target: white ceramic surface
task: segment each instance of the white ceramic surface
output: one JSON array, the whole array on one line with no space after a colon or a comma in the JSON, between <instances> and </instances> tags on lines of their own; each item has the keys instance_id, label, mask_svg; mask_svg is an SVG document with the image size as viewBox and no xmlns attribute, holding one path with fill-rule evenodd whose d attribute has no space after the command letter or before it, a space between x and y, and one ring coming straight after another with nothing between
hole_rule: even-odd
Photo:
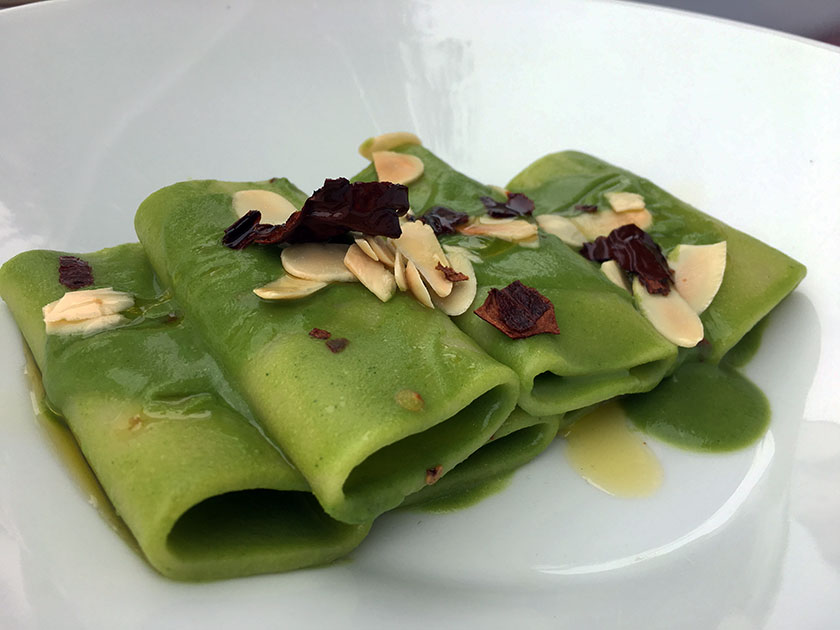
<instances>
[{"instance_id":1,"label":"white ceramic surface","mask_svg":"<svg viewBox=\"0 0 840 630\"><path fill-rule=\"evenodd\" d=\"M33 246L86 252L133 238L133 208L154 189L185 178L259 179L282 174L311 191L327 176L355 173L364 163L354 149L365 136L408 128L457 168L487 182L502 184L529 161L560 148L582 149L645 175L685 200L790 253L809 266L809 276L772 318L759 354L746 371L770 396L774 414L771 430L757 447L727 456L696 455L654 443L667 474L662 492L646 500L619 500L598 492L570 472L559 442L516 475L510 488L472 508L446 516L409 512L385 515L350 559L326 568L207 584L178 584L159 577L110 531L54 454L34 418L24 377L20 338L6 308L0 307L0 601L0 628L50 628L402 627L653 628L833 628L840 618L840 418L836 385L840 364L840 304L835 259L840 231L840 51L796 38L686 14L614 2L423 1L333 2L137 2L79 0L39 4L0 12L0 261Z\"/></svg>"}]
</instances>

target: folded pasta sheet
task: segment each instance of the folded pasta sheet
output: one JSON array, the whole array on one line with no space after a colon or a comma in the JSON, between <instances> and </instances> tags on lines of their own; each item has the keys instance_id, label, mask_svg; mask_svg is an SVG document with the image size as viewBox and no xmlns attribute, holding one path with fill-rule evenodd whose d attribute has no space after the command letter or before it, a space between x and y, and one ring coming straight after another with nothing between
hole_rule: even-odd
<instances>
[{"instance_id":1,"label":"folded pasta sheet","mask_svg":"<svg viewBox=\"0 0 840 630\"><path fill-rule=\"evenodd\" d=\"M548 446L556 436L560 423L563 419L562 415L539 417L532 416L520 408L516 408L495 433L488 442L448 474L435 483L406 498L402 506L416 505L440 499L458 498L469 494L486 483L502 479L508 474L532 460Z\"/></svg>"},{"instance_id":2,"label":"folded pasta sheet","mask_svg":"<svg viewBox=\"0 0 840 630\"><path fill-rule=\"evenodd\" d=\"M636 213L644 225L644 229L663 250L671 266L677 269L676 288L682 293L679 265L702 267L707 261L699 257L690 260L688 255L694 246L721 244L721 256L725 255L725 267L719 268L723 278L711 303L697 305L703 328L703 342L695 349L682 351L683 360L694 354L706 361L717 362L762 318L799 284L806 272L804 266L774 248L707 215L676 198L649 181L594 157L579 152L567 151L549 155L536 161L511 180L508 190L525 194L536 203L535 214L570 217L583 228L607 216L627 217Z\"/></svg>"},{"instance_id":3,"label":"folded pasta sheet","mask_svg":"<svg viewBox=\"0 0 840 630\"><path fill-rule=\"evenodd\" d=\"M517 389L515 374L485 353L443 314L400 294L384 303L358 282L337 282L303 299L268 301L257 297L253 290L285 276L280 247L255 245L237 251L222 245L223 231L235 221L234 192L248 190L274 191L298 208L306 196L283 178L267 182L235 183L196 181L177 184L152 194L139 208L135 221L138 235L160 279L171 289L237 390L242 394L264 431L276 441L308 482L327 513L337 519L353 523L367 522L453 469L491 438L516 405Z\"/></svg>"},{"instance_id":4,"label":"folded pasta sheet","mask_svg":"<svg viewBox=\"0 0 840 630\"><path fill-rule=\"evenodd\" d=\"M191 321L169 293L158 293L151 268L139 243L72 258L53 251L28 251L5 263L0 271L0 293L10 308L40 368L50 406L62 413L98 480L151 564L163 574L178 579L202 580L281 571L327 562L347 553L364 538L369 525L348 525L327 517L304 480L250 418L248 408L230 387L197 335ZM59 283L59 266L83 264L87 265L96 284L72 290Z\"/></svg>"},{"instance_id":5,"label":"folded pasta sheet","mask_svg":"<svg viewBox=\"0 0 840 630\"><path fill-rule=\"evenodd\" d=\"M538 416L556 414L590 405L617 395L646 391L655 386L675 362L677 347L663 338L636 309L629 294L616 286L586 260L555 237L539 238L536 248L498 238L491 230L506 225L489 222L487 234L465 233L441 236L441 243L463 247L476 255L473 265L478 288L473 305L453 321L494 358L515 370L520 383L519 404L523 410ZM481 200L483 195L504 201L504 195L459 173L421 146L405 145L394 150L421 158L424 170L421 177L408 185L412 209L419 216L439 205L475 217L486 216L487 209ZM560 334L542 334L513 340L473 313L492 289L500 289L517 280L536 289L552 302ZM375 181L378 173L372 165L355 177L362 181Z\"/></svg>"}]
</instances>

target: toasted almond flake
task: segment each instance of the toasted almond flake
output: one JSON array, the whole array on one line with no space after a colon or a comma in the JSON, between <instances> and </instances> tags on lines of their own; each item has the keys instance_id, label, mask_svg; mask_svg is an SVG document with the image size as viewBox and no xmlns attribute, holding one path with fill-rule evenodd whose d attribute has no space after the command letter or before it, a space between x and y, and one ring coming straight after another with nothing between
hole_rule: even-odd
<instances>
[{"instance_id":1,"label":"toasted almond flake","mask_svg":"<svg viewBox=\"0 0 840 630\"><path fill-rule=\"evenodd\" d=\"M408 287L406 277L405 275L406 261L398 249L395 254L395 260L394 271L395 281L400 291L407 291Z\"/></svg>"},{"instance_id":2,"label":"toasted almond flake","mask_svg":"<svg viewBox=\"0 0 840 630\"><path fill-rule=\"evenodd\" d=\"M624 225L633 224L646 231L653 223L653 217L647 209L617 213L611 210L600 210L594 213L585 213L569 218L588 240L593 240L599 236L606 236L615 229Z\"/></svg>"},{"instance_id":3,"label":"toasted almond flake","mask_svg":"<svg viewBox=\"0 0 840 630\"><path fill-rule=\"evenodd\" d=\"M667 258L669 265L674 272L674 284L676 289L694 310L698 314L702 313L711 303L721 286L726 266L726 240L717 243L708 245L697 245L681 244L675 247Z\"/></svg>"},{"instance_id":4,"label":"toasted almond flake","mask_svg":"<svg viewBox=\"0 0 840 630\"><path fill-rule=\"evenodd\" d=\"M421 159L416 156L388 151L375 151L373 155L373 162L379 181L407 185L417 180L424 173L424 165Z\"/></svg>"},{"instance_id":5,"label":"toasted almond flake","mask_svg":"<svg viewBox=\"0 0 840 630\"><path fill-rule=\"evenodd\" d=\"M434 304L438 309L450 316L460 315L467 311L473 302L476 294L477 284L472 264L466 250L457 248L462 251L451 251L448 259L453 270L467 275L467 280L455 283L451 293L446 297L442 298L432 294L431 297Z\"/></svg>"},{"instance_id":6,"label":"toasted almond flake","mask_svg":"<svg viewBox=\"0 0 840 630\"><path fill-rule=\"evenodd\" d=\"M396 291L396 281L394 275L381 263L373 260L368 256L356 245L351 245L347 251L344 260L345 265L359 280L362 284L383 302L390 300Z\"/></svg>"},{"instance_id":7,"label":"toasted almond flake","mask_svg":"<svg viewBox=\"0 0 840 630\"><path fill-rule=\"evenodd\" d=\"M641 210L645 209L645 202L643 196L639 194L630 192L606 192L605 197L613 210L618 213Z\"/></svg>"},{"instance_id":8,"label":"toasted almond flake","mask_svg":"<svg viewBox=\"0 0 840 630\"><path fill-rule=\"evenodd\" d=\"M489 215L481 215L478 219L478 223L489 225L501 225L510 223L517 219L514 217L504 217L496 218Z\"/></svg>"},{"instance_id":9,"label":"toasted almond flake","mask_svg":"<svg viewBox=\"0 0 840 630\"><path fill-rule=\"evenodd\" d=\"M534 249L538 248L540 243L538 233L532 237L521 241L517 241L517 244L522 247Z\"/></svg>"},{"instance_id":10,"label":"toasted almond flake","mask_svg":"<svg viewBox=\"0 0 840 630\"><path fill-rule=\"evenodd\" d=\"M249 211L256 210L261 213L260 222L266 224L284 224L292 213L296 212L297 208L283 196L273 191L258 189L237 191L233 195L232 200L234 213L241 218Z\"/></svg>"},{"instance_id":11,"label":"toasted almond flake","mask_svg":"<svg viewBox=\"0 0 840 630\"><path fill-rule=\"evenodd\" d=\"M411 261L418 271L437 295L444 298L452 292L452 284L436 267L439 262L444 266L451 266L444 252L431 227L421 222L405 223L402 227L402 235L394 241L396 247L408 261Z\"/></svg>"},{"instance_id":12,"label":"toasted almond flake","mask_svg":"<svg viewBox=\"0 0 840 630\"><path fill-rule=\"evenodd\" d=\"M119 314L109 314L89 319L75 320L58 320L45 322L45 332L48 334L58 335L77 334L88 334L115 327L123 323L128 322L128 319Z\"/></svg>"},{"instance_id":13,"label":"toasted almond flake","mask_svg":"<svg viewBox=\"0 0 840 630\"><path fill-rule=\"evenodd\" d=\"M633 279L633 294L640 310L661 335L679 347L693 347L703 339L704 334L702 322L696 312L680 295L677 291L671 291L666 295L649 293L642 285L638 278Z\"/></svg>"},{"instance_id":14,"label":"toasted almond flake","mask_svg":"<svg viewBox=\"0 0 840 630\"><path fill-rule=\"evenodd\" d=\"M580 248L588 239L568 217L556 214L544 214L536 217L536 222L542 230L557 237L562 241L568 245L575 248Z\"/></svg>"},{"instance_id":15,"label":"toasted almond flake","mask_svg":"<svg viewBox=\"0 0 840 630\"><path fill-rule=\"evenodd\" d=\"M386 151L400 146L409 144L418 145L422 144L418 136L409 132L390 132L366 139L360 146L358 150L360 154L368 160L373 160L372 156L373 152Z\"/></svg>"},{"instance_id":16,"label":"toasted almond flake","mask_svg":"<svg viewBox=\"0 0 840 630\"><path fill-rule=\"evenodd\" d=\"M481 263L482 261L481 257L477 254L465 248L460 246L444 244L442 248L448 256L454 253L462 254L467 257L470 262L475 263Z\"/></svg>"},{"instance_id":17,"label":"toasted almond flake","mask_svg":"<svg viewBox=\"0 0 840 630\"><path fill-rule=\"evenodd\" d=\"M380 236L374 236L366 235L365 238L371 248L375 253L379 261L389 267L393 269L395 260L394 249L390 243L390 239Z\"/></svg>"},{"instance_id":18,"label":"toasted almond flake","mask_svg":"<svg viewBox=\"0 0 840 630\"><path fill-rule=\"evenodd\" d=\"M460 233L468 235L474 235L489 236L512 242L527 241L537 235L538 231L537 225L523 219L515 219L511 221L503 224L486 224L478 222L472 222L456 228Z\"/></svg>"},{"instance_id":19,"label":"toasted almond flake","mask_svg":"<svg viewBox=\"0 0 840 630\"><path fill-rule=\"evenodd\" d=\"M357 278L344 266L344 258L348 249L347 245L332 243L302 243L289 245L281 251L281 260L285 271L290 275L302 279L323 282L354 282Z\"/></svg>"},{"instance_id":20,"label":"toasted almond flake","mask_svg":"<svg viewBox=\"0 0 840 630\"><path fill-rule=\"evenodd\" d=\"M378 262L379 258L377 254L371 246L367 239L363 236L354 239L355 244L371 259Z\"/></svg>"},{"instance_id":21,"label":"toasted almond flake","mask_svg":"<svg viewBox=\"0 0 840 630\"><path fill-rule=\"evenodd\" d=\"M435 308L429 292L426 287L418 270L411 260L407 260L405 273L406 281L409 290L420 303L429 308Z\"/></svg>"},{"instance_id":22,"label":"toasted almond flake","mask_svg":"<svg viewBox=\"0 0 840 630\"><path fill-rule=\"evenodd\" d=\"M602 262L600 268L607 278L617 286L630 292L632 291L630 283L626 274L621 268L615 260L609 260Z\"/></svg>"},{"instance_id":23,"label":"toasted almond flake","mask_svg":"<svg viewBox=\"0 0 840 630\"><path fill-rule=\"evenodd\" d=\"M89 320L118 313L134 305L134 299L132 295L124 292L114 290L109 287L97 289L79 290L67 292L58 300L44 306L42 312L45 323L68 322Z\"/></svg>"},{"instance_id":24,"label":"toasted almond flake","mask_svg":"<svg viewBox=\"0 0 840 630\"><path fill-rule=\"evenodd\" d=\"M290 300L303 298L327 286L327 282L310 280L299 278L289 275L285 275L273 281L252 291L261 298L268 300Z\"/></svg>"}]
</instances>

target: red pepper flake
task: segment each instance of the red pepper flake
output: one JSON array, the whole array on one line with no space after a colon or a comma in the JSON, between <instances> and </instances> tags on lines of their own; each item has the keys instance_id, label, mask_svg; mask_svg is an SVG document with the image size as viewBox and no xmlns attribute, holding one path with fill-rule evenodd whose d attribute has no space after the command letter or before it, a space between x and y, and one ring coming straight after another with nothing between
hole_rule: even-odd
<instances>
[{"instance_id":1,"label":"red pepper flake","mask_svg":"<svg viewBox=\"0 0 840 630\"><path fill-rule=\"evenodd\" d=\"M441 464L426 470L425 481L426 485L432 485L438 481L442 475L443 468Z\"/></svg>"},{"instance_id":2,"label":"red pepper flake","mask_svg":"<svg viewBox=\"0 0 840 630\"><path fill-rule=\"evenodd\" d=\"M488 196L482 196L480 199L491 217L498 218L519 217L532 214L535 207L534 202L524 194L520 193L513 193L507 192L507 202L499 202Z\"/></svg>"},{"instance_id":3,"label":"red pepper flake","mask_svg":"<svg viewBox=\"0 0 840 630\"><path fill-rule=\"evenodd\" d=\"M443 206L434 206L420 217L420 221L430 226L437 237L446 234L454 234L457 226L466 223L469 219L469 215L463 212L453 210Z\"/></svg>"},{"instance_id":4,"label":"red pepper flake","mask_svg":"<svg viewBox=\"0 0 840 630\"><path fill-rule=\"evenodd\" d=\"M310 337L316 339L325 340L331 338L331 332L318 328L314 328L308 333Z\"/></svg>"},{"instance_id":5,"label":"red pepper flake","mask_svg":"<svg viewBox=\"0 0 840 630\"><path fill-rule=\"evenodd\" d=\"M261 217L261 213L256 210L250 210L231 225L225 229L222 239L222 243L226 246L233 249L242 249L253 242L257 235L257 230Z\"/></svg>"},{"instance_id":6,"label":"red pepper flake","mask_svg":"<svg viewBox=\"0 0 840 630\"><path fill-rule=\"evenodd\" d=\"M72 290L83 288L94 284L94 280L92 270L88 262L74 256L59 256L59 282L64 286Z\"/></svg>"},{"instance_id":7,"label":"red pepper flake","mask_svg":"<svg viewBox=\"0 0 840 630\"><path fill-rule=\"evenodd\" d=\"M460 272L456 271L451 267L445 266L441 263L437 263L435 268L439 271L441 271L446 279L447 280L454 283L468 280L470 278L468 276Z\"/></svg>"},{"instance_id":8,"label":"red pepper flake","mask_svg":"<svg viewBox=\"0 0 840 630\"><path fill-rule=\"evenodd\" d=\"M515 339L528 337L543 333L559 334L553 303L535 289L527 286L517 280L501 290L491 289L484 303L474 313L511 338Z\"/></svg>"},{"instance_id":9,"label":"red pepper flake","mask_svg":"<svg viewBox=\"0 0 840 630\"><path fill-rule=\"evenodd\" d=\"M346 348L349 343L349 340L345 338L336 338L332 339L328 339L325 344L332 353L336 354L342 352Z\"/></svg>"},{"instance_id":10,"label":"red pepper flake","mask_svg":"<svg viewBox=\"0 0 840 630\"><path fill-rule=\"evenodd\" d=\"M648 233L632 223L615 229L606 237L598 237L595 241L584 244L581 253L584 257L597 262L602 262L609 259L615 260L622 269L636 275L649 294L669 295L674 279L673 274L660 248Z\"/></svg>"},{"instance_id":11,"label":"red pepper flake","mask_svg":"<svg viewBox=\"0 0 840 630\"><path fill-rule=\"evenodd\" d=\"M581 211L589 213L595 213L598 209L598 205L586 204L579 204L574 206L575 210Z\"/></svg>"}]
</instances>

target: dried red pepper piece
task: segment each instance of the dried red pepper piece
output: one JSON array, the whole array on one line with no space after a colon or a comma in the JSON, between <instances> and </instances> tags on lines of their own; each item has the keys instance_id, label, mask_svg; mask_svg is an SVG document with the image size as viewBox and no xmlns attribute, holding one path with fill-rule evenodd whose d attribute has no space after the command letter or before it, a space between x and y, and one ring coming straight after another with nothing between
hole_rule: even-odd
<instances>
[{"instance_id":1,"label":"dried red pepper piece","mask_svg":"<svg viewBox=\"0 0 840 630\"><path fill-rule=\"evenodd\" d=\"M465 223L469 220L469 216L465 213L442 206L434 206L420 217L420 221L430 226L433 230L436 236L447 234L454 234L457 226Z\"/></svg>"},{"instance_id":2,"label":"dried red pepper piece","mask_svg":"<svg viewBox=\"0 0 840 630\"><path fill-rule=\"evenodd\" d=\"M609 259L615 260L626 271L636 275L649 294L669 295L674 279L673 272L670 268L660 248L649 234L632 223L615 229L606 237L599 237L593 242L585 243L580 253L591 261L602 262Z\"/></svg>"},{"instance_id":3,"label":"dried red pepper piece","mask_svg":"<svg viewBox=\"0 0 840 630\"><path fill-rule=\"evenodd\" d=\"M446 279L447 280L454 283L456 282L465 281L469 279L467 275L460 272L454 270L452 267L446 266L441 263L437 263L435 268L439 271L441 271Z\"/></svg>"},{"instance_id":4,"label":"dried red pepper piece","mask_svg":"<svg viewBox=\"0 0 840 630\"><path fill-rule=\"evenodd\" d=\"M252 210L224 231L223 244L234 249L241 249L253 243L261 244L315 242L325 241L344 234L349 231L357 231L374 236L379 235L397 239L401 234L399 218L409 210L408 190L405 186L386 182L362 182L350 183L346 178L326 179L324 185L310 196L299 211L293 213L283 225L259 224L260 213Z\"/></svg>"},{"instance_id":5,"label":"dried red pepper piece","mask_svg":"<svg viewBox=\"0 0 840 630\"><path fill-rule=\"evenodd\" d=\"M231 225L225 229L222 239L222 243L226 246L233 249L242 249L252 243L257 235L256 230L260 224L261 212L254 210L250 210Z\"/></svg>"},{"instance_id":6,"label":"dried red pepper piece","mask_svg":"<svg viewBox=\"0 0 840 630\"><path fill-rule=\"evenodd\" d=\"M94 280L92 270L89 264L84 260L74 256L59 256L59 283L72 290L83 288L94 284Z\"/></svg>"},{"instance_id":7,"label":"dried red pepper piece","mask_svg":"<svg viewBox=\"0 0 840 630\"><path fill-rule=\"evenodd\" d=\"M528 337L543 333L559 334L553 305L550 300L534 288L526 286L517 280L501 290L491 289L484 303L474 313L511 338L515 339Z\"/></svg>"},{"instance_id":8,"label":"dried red pepper piece","mask_svg":"<svg viewBox=\"0 0 840 630\"><path fill-rule=\"evenodd\" d=\"M336 354L342 352L346 348L349 343L349 340L345 338L337 338L333 339L329 339L324 343L332 353Z\"/></svg>"},{"instance_id":9,"label":"dried red pepper piece","mask_svg":"<svg viewBox=\"0 0 840 630\"><path fill-rule=\"evenodd\" d=\"M595 213L598 209L598 205L588 204L579 204L574 206L575 210L581 211L589 213Z\"/></svg>"},{"instance_id":10,"label":"dried red pepper piece","mask_svg":"<svg viewBox=\"0 0 840 630\"><path fill-rule=\"evenodd\" d=\"M507 192L507 202L499 202L488 196L482 196L480 199L490 216L496 218L500 218L519 217L532 214L535 207L534 202L524 194L520 193L513 193Z\"/></svg>"},{"instance_id":11,"label":"dried red pepper piece","mask_svg":"<svg viewBox=\"0 0 840 630\"><path fill-rule=\"evenodd\" d=\"M310 337L316 339L325 340L331 338L331 332L318 328L314 328L308 333Z\"/></svg>"}]
</instances>

